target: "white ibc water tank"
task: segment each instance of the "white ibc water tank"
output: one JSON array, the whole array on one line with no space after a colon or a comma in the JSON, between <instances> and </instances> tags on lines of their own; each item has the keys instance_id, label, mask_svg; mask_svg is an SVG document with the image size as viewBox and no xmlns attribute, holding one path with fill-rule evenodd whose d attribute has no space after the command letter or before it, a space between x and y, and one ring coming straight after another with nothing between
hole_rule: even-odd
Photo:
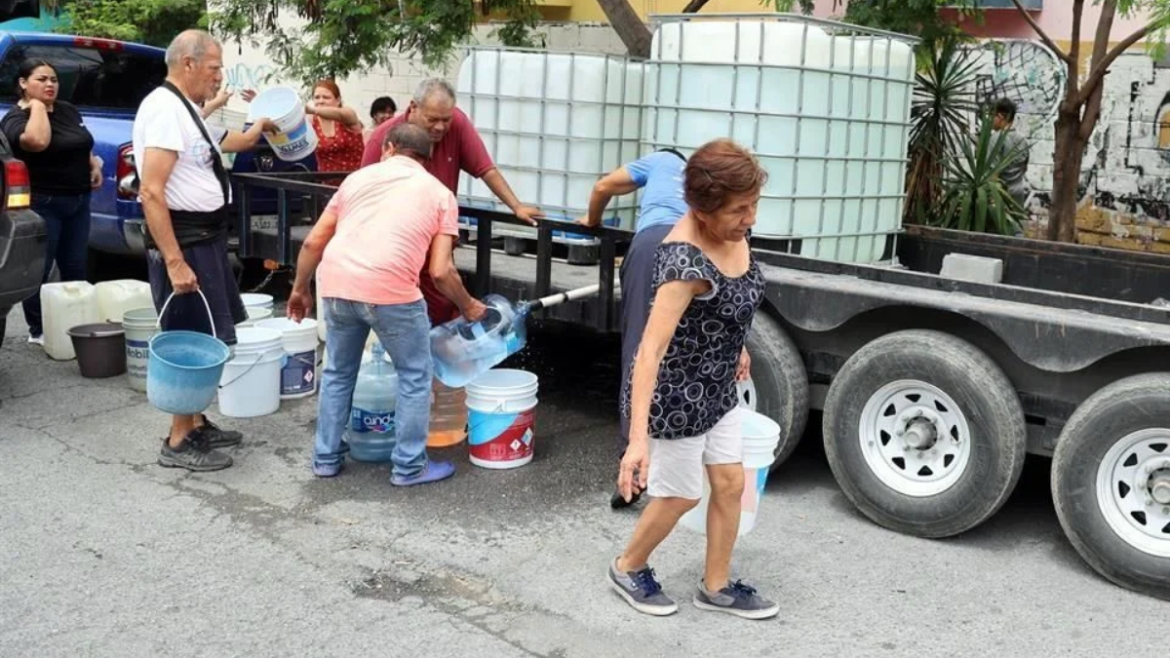
<instances>
[{"instance_id":1,"label":"white ibc water tank","mask_svg":"<svg viewBox=\"0 0 1170 658\"><path fill-rule=\"evenodd\" d=\"M689 153L713 138L728 136L753 150L770 175L760 206L755 234L764 237L801 237L803 255L845 261L872 262L880 259L888 234L899 230L910 93L914 74L910 43L890 37L855 36L857 28L776 15L728 18L713 16L664 21L655 32L647 75L643 150L672 146Z\"/></svg>"},{"instance_id":2,"label":"white ibc water tank","mask_svg":"<svg viewBox=\"0 0 1170 658\"><path fill-rule=\"evenodd\" d=\"M472 48L462 64L456 85L460 104L472 120L496 163L521 202L540 206L550 217L571 220L585 213L593 185L604 174L639 156L644 64L636 60L615 56L485 48ZM459 189L461 204L506 211L482 181L463 176ZM636 196L617 197L607 209L606 224L632 226L636 210ZM496 233L533 235L532 230L498 227Z\"/></svg>"}]
</instances>

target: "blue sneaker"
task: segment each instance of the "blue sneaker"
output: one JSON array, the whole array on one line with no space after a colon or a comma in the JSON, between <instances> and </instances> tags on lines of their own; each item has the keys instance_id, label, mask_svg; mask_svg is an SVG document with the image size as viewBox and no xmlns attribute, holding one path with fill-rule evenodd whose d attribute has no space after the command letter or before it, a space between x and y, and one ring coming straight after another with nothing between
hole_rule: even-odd
<instances>
[{"instance_id":1,"label":"blue sneaker","mask_svg":"<svg viewBox=\"0 0 1170 658\"><path fill-rule=\"evenodd\" d=\"M408 476L393 474L391 478L391 484L395 486L404 487L436 482L452 477L456 471L452 462L442 462L428 461L427 465L418 473Z\"/></svg>"},{"instance_id":2,"label":"blue sneaker","mask_svg":"<svg viewBox=\"0 0 1170 658\"><path fill-rule=\"evenodd\" d=\"M780 606L758 595L756 589L737 580L717 592L709 592L701 581L692 603L701 610L725 612L745 619L758 620L767 619L777 616L780 610Z\"/></svg>"},{"instance_id":3,"label":"blue sneaker","mask_svg":"<svg viewBox=\"0 0 1170 658\"><path fill-rule=\"evenodd\" d=\"M648 566L636 572L620 572L617 567L617 559L610 563L608 581L613 588L634 609L645 614L656 616L667 616L678 612L678 605L663 593L661 586L656 579L654 571Z\"/></svg>"},{"instance_id":4,"label":"blue sneaker","mask_svg":"<svg viewBox=\"0 0 1170 658\"><path fill-rule=\"evenodd\" d=\"M312 471L314 475L320 478L329 478L337 476L340 473L342 466L341 462L333 463L320 463L314 462L312 465Z\"/></svg>"}]
</instances>

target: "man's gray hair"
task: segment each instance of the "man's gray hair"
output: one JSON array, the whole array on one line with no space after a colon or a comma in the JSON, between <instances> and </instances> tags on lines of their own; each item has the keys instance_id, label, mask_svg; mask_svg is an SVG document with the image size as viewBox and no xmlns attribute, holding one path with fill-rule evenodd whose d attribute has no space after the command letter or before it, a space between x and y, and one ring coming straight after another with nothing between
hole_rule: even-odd
<instances>
[{"instance_id":1,"label":"man's gray hair","mask_svg":"<svg viewBox=\"0 0 1170 658\"><path fill-rule=\"evenodd\" d=\"M168 47L165 54L165 61L168 68L174 68L181 64L183 58L189 57L198 62L202 61L207 52L213 48L219 47L219 42L207 31L192 29L181 33L174 38Z\"/></svg>"},{"instance_id":2,"label":"man's gray hair","mask_svg":"<svg viewBox=\"0 0 1170 658\"><path fill-rule=\"evenodd\" d=\"M455 90L449 82L442 78L435 77L424 80L420 83L415 92L413 99L416 105L423 106L427 100L435 94L442 94L451 100L452 104L456 102L456 94Z\"/></svg>"},{"instance_id":3,"label":"man's gray hair","mask_svg":"<svg viewBox=\"0 0 1170 658\"><path fill-rule=\"evenodd\" d=\"M423 160L429 160L432 152L432 142L426 130L404 121L391 129L386 136L383 145L383 149L391 145L395 147L395 155L417 156Z\"/></svg>"}]
</instances>

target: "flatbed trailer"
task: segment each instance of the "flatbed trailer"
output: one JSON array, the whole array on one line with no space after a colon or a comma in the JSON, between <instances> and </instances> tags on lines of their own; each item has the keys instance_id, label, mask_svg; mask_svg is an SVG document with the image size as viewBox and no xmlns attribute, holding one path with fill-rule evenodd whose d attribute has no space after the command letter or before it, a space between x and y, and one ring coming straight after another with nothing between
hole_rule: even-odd
<instances>
[{"instance_id":1,"label":"flatbed trailer","mask_svg":"<svg viewBox=\"0 0 1170 658\"><path fill-rule=\"evenodd\" d=\"M998 511L1017 485L1026 452L1052 457L1052 494L1060 522L1074 547L1096 571L1123 586L1170 600L1170 310L1161 301L1170 286L1170 257L908 225L887 250L898 266L856 265L800 257L800 241L752 238L753 251L767 279L766 301L747 340L753 368L744 401L781 424L777 463L786 460L802 436L810 409L822 410L825 450L835 478L850 501L872 521L898 532L932 538L953 536L980 525ZM546 310L544 318L607 332L618 331L619 294L613 276L632 235L624 231L547 222L540 225L535 255L508 255L492 240L494 225L519 223L514 216L466 208L464 214L475 219L474 242L458 248L455 259L476 293L498 292L514 299L530 299L595 283L602 287L599 296ZM273 259L290 267L318 209L333 191L308 174L238 176L240 257ZM1003 280L993 283L942 277L942 260L951 253L998 259L1003 266ZM554 258L554 230L595 237L599 252L597 266L568 265ZM276 188L279 218L270 228L253 229L247 212L249 188ZM290 217L292 196L302 197L307 216Z\"/></svg>"}]
</instances>

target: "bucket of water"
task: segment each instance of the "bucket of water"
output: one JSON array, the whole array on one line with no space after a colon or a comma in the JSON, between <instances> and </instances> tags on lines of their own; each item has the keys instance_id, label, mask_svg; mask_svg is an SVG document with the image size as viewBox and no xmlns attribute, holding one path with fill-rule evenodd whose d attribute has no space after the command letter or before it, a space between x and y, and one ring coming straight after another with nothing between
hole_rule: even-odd
<instances>
[{"instance_id":1,"label":"bucket of water","mask_svg":"<svg viewBox=\"0 0 1170 658\"><path fill-rule=\"evenodd\" d=\"M121 325L114 323L98 323L81 325L70 328L67 334L71 337L82 377L95 379L114 377L125 373L127 367L124 331Z\"/></svg>"},{"instance_id":2,"label":"bucket of water","mask_svg":"<svg viewBox=\"0 0 1170 658\"><path fill-rule=\"evenodd\" d=\"M742 419L744 485L741 501L741 513L738 536L743 537L754 528L763 497L769 470L775 458L774 453L780 438L780 427L772 419L743 407L737 407ZM710 488L706 473L704 468L703 483L703 495L699 504L680 518L680 525L701 534L705 535Z\"/></svg>"},{"instance_id":3,"label":"bucket of water","mask_svg":"<svg viewBox=\"0 0 1170 658\"><path fill-rule=\"evenodd\" d=\"M317 389L317 350L318 342L316 321L307 318L298 323L288 318L276 318L256 322L256 328L272 329L281 332L285 357L281 371L280 394L281 399L297 399L313 395Z\"/></svg>"},{"instance_id":4,"label":"bucket of water","mask_svg":"<svg viewBox=\"0 0 1170 658\"><path fill-rule=\"evenodd\" d=\"M241 293L240 298L246 308L274 309L274 299L272 295L260 293Z\"/></svg>"},{"instance_id":5,"label":"bucket of water","mask_svg":"<svg viewBox=\"0 0 1170 658\"><path fill-rule=\"evenodd\" d=\"M284 357L282 333L274 329L247 327L237 330L237 343L234 349L232 359L224 366L219 388L219 410L225 417L248 418L268 415L276 412L280 405L280 375Z\"/></svg>"},{"instance_id":6,"label":"bucket of water","mask_svg":"<svg viewBox=\"0 0 1170 658\"><path fill-rule=\"evenodd\" d=\"M261 118L270 118L281 131L275 134L264 133L264 137L279 158L286 161L298 161L313 153L318 143L316 133L305 118L304 105L297 91L288 87L272 87L258 94L250 103L247 121L253 123Z\"/></svg>"},{"instance_id":7,"label":"bucket of water","mask_svg":"<svg viewBox=\"0 0 1170 658\"><path fill-rule=\"evenodd\" d=\"M535 374L520 370L508 369L494 369L482 374L466 386L469 430L468 438L471 464L490 469L508 469L523 466L532 460L534 452L534 415L537 404L538 378Z\"/></svg>"},{"instance_id":8,"label":"bucket of water","mask_svg":"<svg viewBox=\"0 0 1170 658\"><path fill-rule=\"evenodd\" d=\"M193 415L201 413L210 406L215 397L219 381L230 354L229 347L215 336L213 317L203 293L199 290L212 327L213 335L189 331L159 331L149 340L149 359L147 369L147 396L152 405L164 412L174 415ZM156 322L157 331L174 294L165 302Z\"/></svg>"},{"instance_id":9,"label":"bucket of water","mask_svg":"<svg viewBox=\"0 0 1170 658\"><path fill-rule=\"evenodd\" d=\"M149 359L149 342L157 331L158 314L152 306L125 311L122 317L122 325L125 337L126 370L129 387L134 391L147 392L147 370Z\"/></svg>"}]
</instances>

